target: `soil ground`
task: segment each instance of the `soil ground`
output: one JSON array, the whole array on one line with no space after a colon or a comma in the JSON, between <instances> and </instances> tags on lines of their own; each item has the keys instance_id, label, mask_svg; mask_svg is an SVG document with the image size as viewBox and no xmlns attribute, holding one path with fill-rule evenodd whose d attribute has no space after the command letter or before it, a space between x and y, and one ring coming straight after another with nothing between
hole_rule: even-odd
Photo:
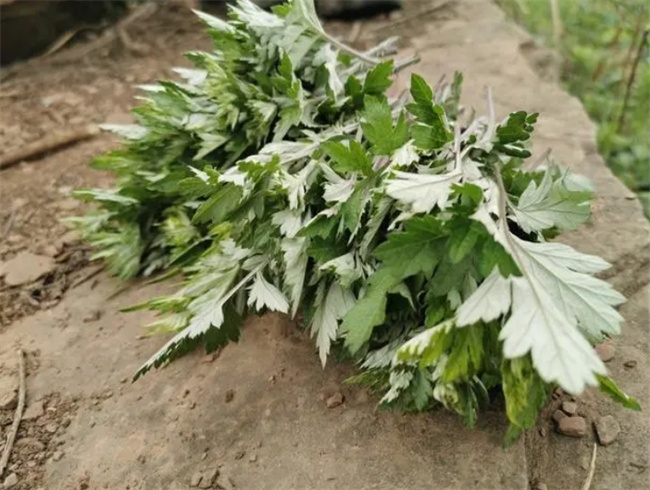
<instances>
[{"instance_id":1,"label":"soil ground","mask_svg":"<svg viewBox=\"0 0 650 490\"><path fill-rule=\"evenodd\" d=\"M218 474L210 488L264 489L446 489L523 490L544 482L550 490L579 489L585 479L595 435L576 440L556 434L548 417L542 417L539 427L507 452L500 448L506 421L497 409L485 411L476 430L465 429L457 418L443 411L418 415L376 412L375 401L362 388L340 385L353 367L332 363L323 371L310 341L299 326L278 315L249 318L241 342L209 357L198 351L132 384L128 381L137 367L165 341L142 336L149 313L120 314L117 310L168 290L172 285L123 284L105 275L59 219L85 210L67 195L72 188L111 185L112 177L86 167L92 157L118 144L105 134L0 172L0 260L7 262L24 250L52 257L50 272L30 283L12 287L0 279L0 396L17 386L17 348L26 352L27 408L6 473L17 475L16 490L123 489L188 489L193 482L206 488L215 470ZM363 45L389 35L403 35L405 51L419 53L423 61L416 69L432 82L459 69L466 74L465 104L483 111L485 86L492 86L499 118L514 108L542 112L535 144L537 155L551 146L558 161L593 179L599 192L592 224L561 238L583 251L601 255L615 265L606 276L630 301L620 309L626 320L609 367L620 384L646 407L650 406L650 369L648 357L648 225L633 194L614 178L596 152L594 129L579 102L562 91L553 80L552 55L542 50L486 0L466 0L425 15L416 14L430 2L409 2L403 13L355 24L331 24L328 28ZM173 76L169 68L186 64L180 53L192 49L209 49L209 40L190 13L170 4L128 30L139 49L128 49L118 40L75 60L73 47L55 56L28 63L2 82L0 144L2 154L66 128L98 123L128 121L136 85ZM613 414L622 427L617 442L599 450L592 490L633 490L649 488L650 420L646 412L629 413L590 391L578 400L578 410L590 423L599 416ZM0 451L13 418L13 405L0 406ZM327 409L326 398L340 392L345 402ZM559 397L548 406L548 414L566 397Z\"/></svg>"}]
</instances>

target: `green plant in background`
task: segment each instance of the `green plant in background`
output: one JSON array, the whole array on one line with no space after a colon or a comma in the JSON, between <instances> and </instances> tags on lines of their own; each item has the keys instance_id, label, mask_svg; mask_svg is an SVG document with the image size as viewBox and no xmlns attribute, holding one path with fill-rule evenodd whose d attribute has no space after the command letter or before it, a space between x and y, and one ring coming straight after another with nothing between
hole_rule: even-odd
<instances>
[{"instance_id":1,"label":"green plant in background","mask_svg":"<svg viewBox=\"0 0 650 490\"><path fill-rule=\"evenodd\" d=\"M360 54L325 34L310 0L295 0L268 13L245 0L230 8L230 22L199 13L215 43L215 51L188 53L196 68L176 70L186 81L148 85L134 125L106 127L126 137L126 147L95 159L94 166L117 174L117 188L80 190L76 196L96 202L97 211L74 220L112 272L125 278L164 270L183 273L185 281L175 293L132 307L152 309L161 316L148 327L156 332L175 333L169 342L140 368L135 377L174 360L200 344L210 351L238 339L244 316L271 310L303 316L324 365L333 352L357 361L361 372L350 381L368 384L382 395L381 405L421 411L438 404L459 413L471 427L482 404L502 391L510 424L508 441L534 425L539 410L556 385L575 395L591 384L631 409L639 405L616 387L591 345L619 332L621 318L614 307L625 299L594 274L610 266L601 259L549 240L561 230L573 229L588 220L592 193L589 182L553 165L528 171L521 164L532 155L527 147L538 115L519 111L498 122L488 95L488 116L477 118L459 106L462 75L435 91L418 74L411 77L410 94L388 97L393 73L406 64L384 58L395 47L392 39Z\"/></svg>"},{"instance_id":2,"label":"green plant in background","mask_svg":"<svg viewBox=\"0 0 650 490\"><path fill-rule=\"evenodd\" d=\"M650 218L650 53L648 35L650 27L650 3L645 0L498 0L500 4L509 15L524 26L542 43L559 51L563 59L561 77L570 92L580 98L592 119L598 123L598 139L599 151L617 176L629 187L637 193L643 204L646 215Z\"/></svg>"}]
</instances>

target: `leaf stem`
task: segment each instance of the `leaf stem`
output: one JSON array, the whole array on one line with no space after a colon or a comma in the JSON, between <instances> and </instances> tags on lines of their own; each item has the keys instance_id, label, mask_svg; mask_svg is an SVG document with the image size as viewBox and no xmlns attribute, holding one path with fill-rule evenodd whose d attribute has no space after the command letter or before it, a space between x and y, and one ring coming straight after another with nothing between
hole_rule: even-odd
<instances>
[{"instance_id":1,"label":"leaf stem","mask_svg":"<svg viewBox=\"0 0 650 490\"><path fill-rule=\"evenodd\" d=\"M342 51L346 52L369 64L374 65L380 64L381 60L367 55L351 47L340 41L325 31L320 31L321 35L329 42L338 48Z\"/></svg>"}]
</instances>

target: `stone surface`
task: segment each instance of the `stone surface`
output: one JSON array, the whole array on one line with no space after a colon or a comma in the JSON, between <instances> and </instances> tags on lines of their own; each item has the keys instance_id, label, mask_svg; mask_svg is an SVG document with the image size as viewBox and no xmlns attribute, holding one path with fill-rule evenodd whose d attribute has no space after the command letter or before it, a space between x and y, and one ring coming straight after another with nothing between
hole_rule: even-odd
<instances>
[{"instance_id":1,"label":"stone surface","mask_svg":"<svg viewBox=\"0 0 650 490\"><path fill-rule=\"evenodd\" d=\"M597 419L594 424L600 445L606 446L614 442L617 438L621 429L617 420L612 415L606 415Z\"/></svg>"},{"instance_id":2,"label":"stone surface","mask_svg":"<svg viewBox=\"0 0 650 490\"><path fill-rule=\"evenodd\" d=\"M205 489L213 488L212 487L219 473L218 469L213 468L208 470L207 470L202 473L201 480L198 485L198 488Z\"/></svg>"},{"instance_id":3,"label":"stone surface","mask_svg":"<svg viewBox=\"0 0 650 490\"><path fill-rule=\"evenodd\" d=\"M440 411L423 415L376 412L374 399L330 412L314 393L337 390L341 381L354 372L350 366L331 363L323 371L314 353L313 342L273 314L247 321L240 343L228 346L213 363L203 363L203 352L194 352L159 372L152 372L108 401L110 410L87 403L99 383L128 376L167 340L159 337L133 341L154 317L145 312L123 315L116 310L174 290L167 285L133 287L109 299L120 283L99 275L95 289L85 283L67 294L51 313L71 312L67 329L52 329L54 316L44 311L0 330L0 358L13 358L18 344L39 350L39 368L29 375L29 397L38 398L54 391L81 397L82 402L74 422L62 436L66 457L47 468L42 487L53 490L83 488L124 489L127 482L152 488L185 489L208 440L211 454L223 455L239 489L306 488L324 490L346 486L359 489L462 490L526 490L530 481L542 481L552 489L580 489L586 475L579 462L591 452L591 444L566 437L545 437L545 446L526 448L523 439L507 452L501 446L506 425L500 412L482 412L476 430L467 430L456 416ZM422 60L416 69L432 82L459 69L465 73L464 103L484 113L486 85L493 89L498 120L514 110L542 111L533 143L536 155L552 146L556 160L593 179L598 195L592 223L559 238L586 253L599 254L615 266L602 275L630 299L620 310L626 321L616 342L617 358L607 366L623 390L636 397L644 408L650 405L648 335L648 226L638 203L608 169L596 152L595 129L579 102L554 84L539 79L531 38L507 21L493 3L482 0L458 0L442 21L432 17L404 28L407 50L418 50ZM640 413L625 411L603 395L591 390L581 396L581 410L614 415L623 427L617 443L598 453L597 469L591 490L625 490L647 488L648 409ZM68 173L78 174L95 152L78 145L62 153ZM61 160L52 155L41 159L28 179L35 180L42 174L60 177ZM107 324L115 326L100 333L82 323L84 315L97 308L105 309ZM234 459L235 448L250 448L263 435L258 465ZM175 35L179 49L198 49L198 26ZM83 79L82 89L96 85L114 107L130 104L131 92L118 101L100 85L102 78ZM173 404L180 387L190 387L198 402L195 411ZM25 188L25 173L17 168L3 173L3 188ZM223 386L237 386L237 395L229 404L223 404ZM139 74L147 59L139 58L123 76ZM170 65L164 59L150 78L166 73ZM626 369L616 360L638 360L637 369ZM153 454L143 466L134 454ZM354 387L349 387L349 400L355 400Z\"/></svg>"},{"instance_id":4,"label":"stone surface","mask_svg":"<svg viewBox=\"0 0 650 490\"><path fill-rule=\"evenodd\" d=\"M564 411L557 409L559 410L555 410L552 416L553 420L557 423L561 422L559 421L561 420L568 417L568 416Z\"/></svg>"},{"instance_id":5,"label":"stone surface","mask_svg":"<svg viewBox=\"0 0 650 490\"><path fill-rule=\"evenodd\" d=\"M43 255L38 255L24 251L18 254L12 259L5 262L3 269L5 283L9 286L17 286L33 282L54 269L55 265L55 261L50 257Z\"/></svg>"},{"instance_id":6,"label":"stone surface","mask_svg":"<svg viewBox=\"0 0 650 490\"><path fill-rule=\"evenodd\" d=\"M13 409L16 407L18 396L18 380L14 375L4 371L0 371L0 410L8 410Z\"/></svg>"},{"instance_id":7,"label":"stone surface","mask_svg":"<svg viewBox=\"0 0 650 490\"><path fill-rule=\"evenodd\" d=\"M564 401L562 404L562 411L568 415L575 415L577 412L578 406L576 402L568 401Z\"/></svg>"},{"instance_id":8,"label":"stone surface","mask_svg":"<svg viewBox=\"0 0 650 490\"><path fill-rule=\"evenodd\" d=\"M6 489L13 488L14 486L18 484L19 480L16 474L15 473L11 473L4 479L3 486Z\"/></svg>"},{"instance_id":9,"label":"stone surface","mask_svg":"<svg viewBox=\"0 0 650 490\"><path fill-rule=\"evenodd\" d=\"M342 393L338 392L326 398L326 404L327 408L334 408L339 406L343 404L344 400L344 397Z\"/></svg>"},{"instance_id":10,"label":"stone surface","mask_svg":"<svg viewBox=\"0 0 650 490\"><path fill-rule=\"evenodd\" d=\"M43 401L38 400L32 402L28 404L23 415L23 420L33 420L43 416L44 412L44 408Z\"/></svg>"},{"instance_id":11,"label":"stone surface","mask_svg":"<svg viewBox=\"0 0 650 490\"><path fill-rule=\"evenodd\" d=\"M615 354L615 346L612 340L609 339L604 342L595 346L595 350L603 362L609 362L614 358Z\"/></svg>"},{"instance_id":12,"label":"stone surface","mask_svg":"<svg viewBox=\"0 0 650 490\"><path fill-rule=\"evenodd\" d=\"M564 435L575 437L584 437L587 432L587 425L586 421L583 417L577 416L570 417L561 418L557 424L557 428L558 432Z\"/></svg>"}]
</instances>

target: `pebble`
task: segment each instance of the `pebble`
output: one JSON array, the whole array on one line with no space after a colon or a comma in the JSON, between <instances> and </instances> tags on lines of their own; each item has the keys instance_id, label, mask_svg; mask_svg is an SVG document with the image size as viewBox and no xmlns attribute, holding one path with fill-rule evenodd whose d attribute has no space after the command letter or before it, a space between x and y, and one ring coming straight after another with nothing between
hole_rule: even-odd
<instances>
[{"instance_id":1,"label":"pebble","mask_svg":"<svg viewBox=\"0 0 650 490\"><path fill-rule=\"evenodd\" d=\"M103 313L102 310L97 309L92 311L83 318L83 322L85 323L94 322L100 319Z\"/></svg>"},{"instance_id":2,"label":"pebble","mask_svg":"<svg viewBox=\"0 0 650 490\"><path fill-rule=\"evenodd\" d=\"M243 450L239 450L235 453L234 458L234 459L238 460L242 459L245 455L245 451Z\"/></svg>"},{"instance_id":3,"label":"pebble","mask_svg":"<svg viewBox=\"0 0 650 490\"><path fill-rule=\"evenodd\" d=\"M200 482L198 484L198 488L203 489L208 489L212 487L217 478L219 471L217 468L214 468L203 472L201 478Z\"/></svg>"},{"instance_id":4,"label":"pebble","mask_svg":"<svg viewBox=\"0 0 650 490\"><path fill-rule=\"evenodd\" d=\"M48 257L54 258L55 257L59 255L60 251L55 245L46 245L39 249L39 252Z\"/></svg>"},{"instance_id":5,"label":"pebble","mask_svg":"<svg viewBox=\"0 0 650 490\"><path fill-rule=\"evenodd\" d=\"M54 423L49 423L45 425L45 429L47 432L52 434L56 432L58 428L56 424Z\"/></svg>"},{"instance_id":6,"label":"pebble","mask_svg":"<svg viewBox=\"0 0 650 490\"><path fill-rule=\"evenodd\" d=\"M534 486L533 490L548 490L548 486L544 483L543 482L539 482Z\"/></svg>"},{"instance_id":7,"label":"pebble","mask_svg":"<svg viewBox=\"0 0 650 490\"><path fill-rule=\"evenodd\" d=\"M614 417L610 415L607 415L599 418L594 423L599 442L601 445L606 446L614 442L617 438L620 432L620 425Z\"/></svg>"},{"instance_id":8,"label":"pebble","mask_svg":"<svg viewBox=\"0 0 650 490\"><path fill-rule=\"evenodd\" d=\"M567 417L569 416L564 412L563 411L558 409L553 413L552 417L555 422L559 424L560 420Z\"/></svg>"},{"instance_id":9,"label":"pebble","mask_svg":"<svg viewBox=\"0 0 650 490\"><path fill-rule=\"evenodd\" d=\"M42 276L50 272L55 268L56 264L52 257L42 255L38 255L24 251L18 254L12 259L3 264L3 270L5 277L5 283L9 286L17 286L33 282Z\"/></svg>"},{"instance_id":10,"label":"pebble","mask_svg":"<svg viewBox=\"0 0 650 490\"><path fill-rule=\"evenodd\" d=\"M226 403L230 403L234 398L234 395L235 393L233 389L228 389L225 394L225 401Z\"/></svg>"},{"instance_id":11,"label":"pebble","mask_svg":"<svg viewBox=\"0 0 650 490\"><path fill-rule=\"evenodd\" d=\"M577 407L578 409L577 403L569 401L564 401L562 404L562 411L568 415L575 415L577 412Z\"/></svg>"},{"instance_id":12,"label":"pebble","mask_svg":"<svg viewBox=\"0 0 650 490\"><path fill-rule=\"evenodd\" d=\"M624 367L627 368L631 369L636 367L637 365L637 361L635 360L629 360L624 363Z\"/></svg>"},{"instance_id":13,"label":"pebble","mask_svg":"<svg viewBox=\"0 0 650 490\"><path fill-rule=\"evenodd\" d=\"M257 455L254 453L249 456L249 462L253 463L257 461Z\"/></svg>"},{"instance_id":14,"label":"pebble","mask_svg":"<svg viewBox=\"0 0 650 490\"><path fill-rule=\"evenodd\" d=\"M64 249L64 246L72 244L80 241L81 237L80 233L76 230L70 230L63 234L59 238L54 245L60 249Z\"/></svg>"},{"instance_id":15,"label":"pebble","mask_svg":"<svg viewBox=\"0 0 650 490\"><path fill-rule=\"evenodd\" d=\"M563 417L558 423L558 427L557 428L558 432L564 435L572 437L584 437L587 432L587 426L586 421L583 417L577 416Z\"/></svg>"},{"instance_id":16,"label":"pebble","mask_svg":"<svg viewBox=\"0 0 650 490\"><path fill-rule=\"evenodd\" d=\"M339 406L343 404L344 400L344 395L340 392L338 392L334 394L327 398L326 403L327 408L334 408Z\"/></svg>"},{"instance_id":17,"label":"pebble","mask_svg":"<svg viewBox=\"0 0 650 490\"><path fill-rule=\"evenodd\" d=\"M220 475L217 484L217 488L219 488L225 490L235 490L236 486L234 483L233 479L229 476L224 475Z\"/></svg>"},{"instance_id":18,"label":"pebble","mask_svg":"<svg viewBox=\"0 0 650 490\"><path fill-rule=\"evenodd\" d=\"M5 479L3 483L3 487L6 489L11 488L18 484L18 478L16 474L14 473L10 473Z\"/></svg>"},{"instance_id":19,"label":"pebble","mask_svg":"<svg viewBox=\"0 0 650 490\"><path fill-rule=\"evenodd\" d=\"M190 480L190 487L198 487L198 486L202 479L202 473L200 472L195 472L192 476Z\"/></svg>"},{"instance_id":20,"label":"pebble","mask_svg":"<svg viewBox=\"0 0 650 490\"><path fill-rule=\"evenodd\" d=\"M607 339L607 340L595 346L595 350L603 362L609 362L614 358L615 354L615 347L613 342L611 339Z\"/></svg>"},{"instance_id":21,"label":"pebble","mask_svg":"<svg viewBox=\"0 0 650 490\"><path fill-rule=\"evenodd\" d=\"M62 451L55 451L52 457L52 458L54 461L58 461L62 459L64 454Z\"/></svg>"},{"instance_id":22,"label":"pebble","mask_svg":"<svg viewBox=\"0 0 650 490\"><path fill-rule=\"evenodd\" d=\"M16 377L4 375L0 377L0 410L11 410L15 408L17 404L17 393L18 383Z\"/></svg>"}]
</instances>

